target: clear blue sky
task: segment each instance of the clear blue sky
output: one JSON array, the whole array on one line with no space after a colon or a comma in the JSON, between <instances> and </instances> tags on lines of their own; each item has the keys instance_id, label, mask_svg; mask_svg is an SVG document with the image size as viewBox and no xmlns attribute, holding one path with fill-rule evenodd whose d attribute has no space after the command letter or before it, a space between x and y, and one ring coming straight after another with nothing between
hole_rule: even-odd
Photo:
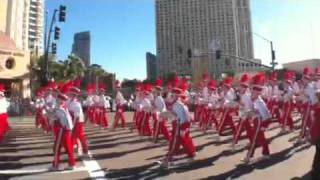
<instances>
[{"instance_id":1,"label":"clear blue sky","mask_svg":"<svg viewBox=\"0 0 320 180\"><path fill-rule=\"evenodd\" d=\"M51 15L53 9L62 4L67 6L67 22L61 25L61 39L58 44L58 58L63 59L70 53L73 40L73 34L77 32L90 30L92 39L91 54L91 62L102 65L108 72L116 73L118 79L129 78L145 79L146 75L145 53L148 52L156 53L155 18L154 0L46 0L47 9ZM277 52L277 59L282 63L303 59L316 57L320 58L320 23L318 23L320 18L320 0L251 0L253 31L266 37L274 41ZM255 54L256 58L262 59L265 64L269 63L270 55L269 44L257 37L254 38Z\"/></svg>"}]
</instances>

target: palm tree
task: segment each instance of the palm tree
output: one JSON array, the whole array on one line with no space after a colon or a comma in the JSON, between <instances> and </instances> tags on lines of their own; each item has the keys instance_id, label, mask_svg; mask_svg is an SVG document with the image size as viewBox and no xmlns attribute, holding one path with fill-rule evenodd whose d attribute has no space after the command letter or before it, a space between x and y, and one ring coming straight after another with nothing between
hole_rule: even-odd
<instances>
[{"instance_id":1,"label":"palm tree","mask_svg":"<svg viewBox=\"0 0 320 180\"><path fill-rule=\"evenodd\" d=\"M86 68L82 60L77 56L73 54L72 54L70 55L69 55L67 60L65 61L66 71L66 77L70 79L76 79L78 77L83 77L85 73Z\"/></svg>"}]
</instances>

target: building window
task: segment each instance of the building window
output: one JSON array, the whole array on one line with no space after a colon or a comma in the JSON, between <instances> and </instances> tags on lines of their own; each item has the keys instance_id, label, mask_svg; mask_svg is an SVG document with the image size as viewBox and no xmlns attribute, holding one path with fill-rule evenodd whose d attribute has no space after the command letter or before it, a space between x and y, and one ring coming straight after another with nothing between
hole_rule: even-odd
<instances>
[{"instance_id":1,"label":"building window","mask_svg":"<svg viewBox=\"0 0 320 180\"><path fill-rule=\"evenodd\" d=\"M15 66L15 60L12 58L8 58L5 63L5 67L10 70L14 68Z\"/></svg>"}]
</instances>

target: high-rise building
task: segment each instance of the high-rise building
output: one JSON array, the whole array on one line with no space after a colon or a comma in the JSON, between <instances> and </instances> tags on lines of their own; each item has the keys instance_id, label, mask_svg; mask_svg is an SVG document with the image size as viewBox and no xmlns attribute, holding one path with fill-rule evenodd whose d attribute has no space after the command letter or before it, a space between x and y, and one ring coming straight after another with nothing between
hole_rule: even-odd
<instances>
[{"instance_id":1,"label":"high-rise building","mask_svg":"<svg viewBox=\"0 0 320 180\"><path fill-rule=\"evenodd\" d=\"M29 1L31 0L4 0L4 4L8 5L7 6L6 24L5 27L6 28L4 32L15 42L17 48L23 50L27 51L28 49L28 31L29 25L28 27L29 18L28 20L29 15L28 13L29 5Z\"/></svg>"},{"instance_id":2,"label":"high-rise building","mask_svg":"<svg viewBox=\"0 0 320 180\"><path fill-rule=\"evenodd\" d=\"M153 54L149 52L146 53L146 57L147 73L147 79L151 80L155 80L157 77L157 60L156 55Z\"/></svg>"},{"instance_id":3,"label":"high-rise building","mask_svg":"<svg viewBox=\"0 0 320 180\"><path fill-rule=\"evenodd\" d=\"M253 59L253 46L251 26L250 0L175 0L156 0L156 21L158 72L161 76L171 72L175 72L182 75L190 75L193 71L193 62L198 58L188 58L188 49L194 50L196 49L203 52L213 51L219 49L225 54L251 59ZM216 59L215 55L210 53L205 55L208 60L208 71L212 74L220 75L222 73L228 71L240 72L246 70L246 66L242 68L242 62L232 58L227 58L224 56L219 60Z\"/></svg>"},{"instance_id":4,"label":"high-rise building","mask_svg":"<svg viewBox=\"0 0 320 180\"><path fill-rule=\"evenodd\" d=\"M43 41L44 37L44 0L29 0L30 2L29 15L29 27L28 31L29 37L28 42L29 40L29 50L35 52L40 55L43 54L44 50L44 45Z\"/></svg>"},{"instance_id":5,"label":"high-rise building","mask_svg":"<svg viewBox=\"0 0 320 180\"><path fill-rule=\"evenodd\" d=\"M75 34L74 36L74 40L72 48L72 53L76 55L81 58L84 63L86 67L90 66L90 42L91 44L90 32L88 31L84 32L80 32Z\"/></svg>"},{"instance_id":6,"label":"high-rise building","mask_svg":"<svg viewBox=\"0 0 320 180\"><path fill-rule=\"evenodd\" d=\"M26 51L37 51L38 55L41 55L43 52L43 41L44 33L43 29L44 25L43 26L44 16L44 0L1 0L0 11L2 18L0 22L0 30L10 37L15 43L17 48Z\"/></svg>"}]
</instances>

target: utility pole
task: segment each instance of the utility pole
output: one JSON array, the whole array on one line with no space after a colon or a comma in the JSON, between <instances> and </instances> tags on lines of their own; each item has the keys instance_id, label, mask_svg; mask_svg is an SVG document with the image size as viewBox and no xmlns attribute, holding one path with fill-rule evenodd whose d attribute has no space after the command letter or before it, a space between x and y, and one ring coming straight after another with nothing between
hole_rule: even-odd
<instances>
[{"instance_id":1,"label":"utility pole","mask_svg":"<svg viewBox=\"0 0 320 180\"><path fill-rule=\"evenodd\" d=\"M274 71L276 66L277 65L279 64L275 61L276 59L276 55L273 45L273 41L270 40L264 37L259 34L253 32L251 33L262 39L270 43L271 51L271 62L270 64L272 68L272 71Z\"/></svg>"}]
</instances>

